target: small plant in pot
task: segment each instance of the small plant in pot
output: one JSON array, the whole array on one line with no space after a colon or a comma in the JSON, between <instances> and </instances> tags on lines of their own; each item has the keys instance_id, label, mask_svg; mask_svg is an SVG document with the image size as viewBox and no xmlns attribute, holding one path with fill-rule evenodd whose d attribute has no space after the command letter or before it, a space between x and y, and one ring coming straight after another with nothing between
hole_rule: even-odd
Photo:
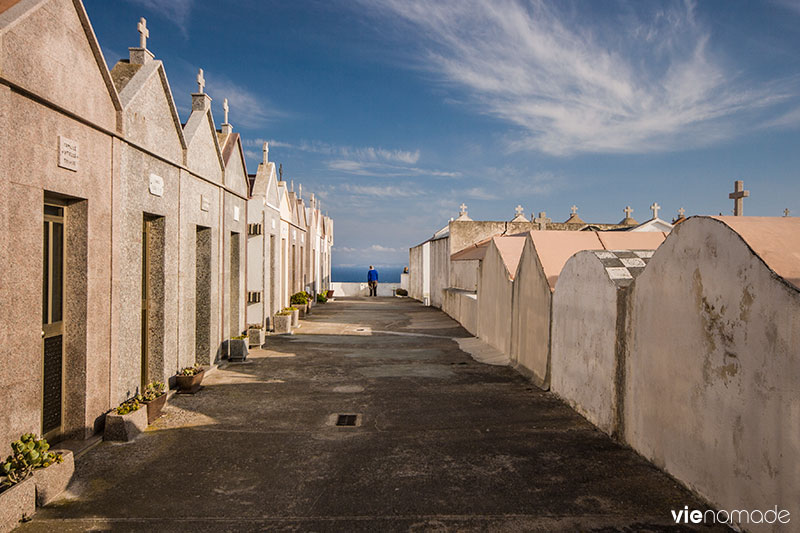
<instances>
[{"instance_id":1,"label":"small plant in pot","mask_svg":"<svg viewBox=\"0 0 800 533\"><path fill-rule=\"evenodd\" d=\"M303 291L293 294L291 297L290 302L292 306L299 311L301 319L303 318L307 312L308 308L308 299L307 294Z\"/></svg>"},{"instance_id":2,"label":"small plant in pot","mask_svg":"<svg viewBox=\"0 0 800 533\"><path fill-rule=\"evenodd\" d=\"M204 376L205 368L198 364L191 366L185 367L178 372L176 376L176 383L178 388L178 392L184 394L193 394L198 391Z\"/></svg>"},{"instance_id":3,"label":"small plant in pot","mask_svg":"<svg viewBox=\"0 0 800 533\"><path fill-rule=\"evenodd\" d=\"M34 470L48 467L54 464L63 462L62 454L49 451L49 444L45 438L40 439L32 433L21 435L20 439L11 443L12 453L0 466L0 472L6 477L0 484L0 489L4 489L21 482L33 474Z\"/></svg>"},{"instance_id":4,"label":"small plant in pot","mask_svg":"<svg viewBox=\"0 0 800 533\"><path fill-rule=\"evenodd\" d=\"M275 314L273 318L274 334L287 334L291 333L293 320L293 316L297 310L290 308L286 308Z\"/></svg>"},{"instance_id":5,"label":"small plant in pot","mask_svg":"<svg viewBox=\"0 0 800 533\"><path fill-rule=\"evenodd\" d=\"M3 479L0 483L0 531L9 531L18 525L19 521L34 514L37 501L43 505L62 492L71 478L74 468L71 452L65 452L69 461L65 461L64 453L49 451L49 444L45 438L40 439L32 433L21 435L20 439L11 443L12 453L0 465L0 475Z\"/></svg>"},{"instance_id":6,"label":"small plant in pot","mask_svg":"<svg viewBox=\"0 0 800 533\"><path fill-rule=\"evenodd\" d=\"M319 293L321 294L317 294L316 301L319 303L323 304L327 302L327 299L323 294Z\"/></svg>"},{"instance_id":7,"label":"small plant in pot","mask_svg":"<svg viewBox=\"0 0 800 533\"><path fill-rule=\"evenodd\" d=\"M146 386L141 396L141 401L147 406L147 412L148 424L152 424L156 419L160 417L167 398L165 391L165 383L158 381L154 381Z\"/></svg>"},{"instance_id":8,"label":"small plant in pot","mask_svg":"<svg viewBox=\"0 0 800 533\"><path fill-rule=\"evenodd\" d=\"M130 441L145 430L148 424L148 416L147 409L142 409L145 405L141 395L136 395L135 397L125 400L121 404L106 415L104 431L104 440L113 441Z\"/></svg>"}]
</instances>

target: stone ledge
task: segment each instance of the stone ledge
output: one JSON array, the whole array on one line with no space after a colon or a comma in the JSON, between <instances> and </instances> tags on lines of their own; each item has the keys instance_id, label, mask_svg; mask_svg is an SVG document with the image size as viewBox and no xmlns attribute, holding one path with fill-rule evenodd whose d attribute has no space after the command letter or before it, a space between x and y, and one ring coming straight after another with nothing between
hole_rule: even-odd
<instances>
[{"instance_id":1,"label":"stone ledge","mask_svg":"<svg viewBox=\"0 0 800 533\"><path fill-rule=\"evenodd\" d=\"M0 533L7 533L11 531L19 525L20 520L24 517L30 518L35 514L36 506L36 486L33 478L30 477L0 493Z\"/></svg>"},{"instance_id":2,"label":"stone ledge","mask_svg":"<svg viewBox=\"0 0 800 533\"><path fill-rule=\"evenodd\" d=\"M58 498L66 489L73 476L74 470L74 457L72 451L68 450L53 450L57 453L61 453L63 459L62 463L56 463L46 468L34 470L33 476L36 490L36 505L40 507L44 506Z\"/></svg>"}]
</instances>

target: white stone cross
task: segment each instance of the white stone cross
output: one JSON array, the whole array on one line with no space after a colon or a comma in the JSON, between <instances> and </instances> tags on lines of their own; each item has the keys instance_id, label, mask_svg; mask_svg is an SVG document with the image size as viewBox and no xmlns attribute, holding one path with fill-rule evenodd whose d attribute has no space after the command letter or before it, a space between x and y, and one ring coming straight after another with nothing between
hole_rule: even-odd
<instances>
[{"instance_id":1,"label":"white stone cross","mask_svg":"<svg viewBox=\"0 0 800 533\"><path fill-rule=\"evenodd\" d=\"M578 207L575 205L574 204L571 208L571 213L572 215L576 215L578 211Z\"/></svg>"},{"instance_id":2,"label":"white stone cross","mask_svg":"<svg viewBox=\"0 0 800 533\"><path fill-rule=\"evenodd\" d=\"M143 16L137 25L137 29L140 34L140 48L145 49L147 44L147 39L149 36L149 30L146 25L146 20Z\"/></svg>"},{"instance_id":3,"label":"white stone cross","mask_svg":"<svg viewBox=\"0 0 800 533\"><path fill-rule=\"evenodd\" d=\"M634 210L629 206L625 206L627 207L623 210L626 216L626 218L631 218L631 214L632 214Z\"/></svg>"},{"instance_id":4,"label":"white stone cross","mask_svg":"<svg viewBox=\"0 0 800 533\"><path fill-rule=\"evenodd\" d=\"M515 208L515 212L517 216L522 216L524 213L524 208L520 205L519 205Z\"/></svg>"},{"instance_id":5,"label":"white stone cross","mask_svg":"<svg viewBox=\"0 0 800 533\"><path fill-rule=\"evenodd\" d=\"M198 72L197 79L198 86L199 92L200 94L204 93L205 81L202 68L200 68Z\"/></svg>"},{"instance_id":6,"label":"white stone cross","mask_svg":"<svg viewBox=\"0 0 800 533\"><path fill-rule=\"evenodd\" d=\"M298 187L298 198L302 198L302 184L299 184Z\"/></svg>"},{"instance_id":7,"label":"white stone cross","mask_svg":"<svg viewBox=\"0 0 800 533\"><path fill-rule=\"evenodd\" d=\"M550 218L546 217L546 212L543 211L539 213L539 217L534 219L534 222L538 224L540 230L545 230L546 228L547 223L551 222Z\"/></svg>"},{"instance_id":8,"label":"white stone cross","mask_svg":"<svg viewBox=\"0 0 800 533\"><path fill-rule=\"evenodd\" d=\"M790 211L787 207L784 211L784 217L789 217L790 213Z\"/></svg>"},{"instance_id":9,"label":"white stone cross","mask_svg":"<svg viewBox=\"0 0 800 533\"><path fill-rule=\"evenodd\" d=\"M729 198L734 200L734 216L743 216L743 199L749 196L750 192L744 189L742 180L735 180L735 191L729 194Z\"/></svg>"},{"instance_id":10,"label":"white stone cross","mask_svg":"<svg viewBox=\"0 0 800 533\"><path fill-rule=\"evenodd\" d=\"M681 208L678 209L679 218L683 218L685 213L685 209L681 207Z\"/></svg>"},{"instance_id":11,"label":"white stone cross","mask_svg":"<svg viewBox=\"0 0 800 533\"><path fill-rule=\"evenodd\" d=\"M658 211L660 210L661 206L658 205L656 201L650 207L653 213L653 218L656 219L658 218Z\"/></svg>"},{"instance_id":12,"label":"white stone cross","mask_svg":"<svg viewBox=\"0 0 800 533\"><path fill-rule=\"evenodd\" d=\"M460 210L458 214L463 215L467 214L467 205L463 203L459 206Z\"/></svg>"},{"instance_id":13,"label":"white stone cross","mask_svg":"<svg viewBox=\"0 0 800 533\"><path fill-rule=\"evenodd\" d=\"M268 163L268 157L269 149L268 142L264 142L262 150L263 150L263 163L266 164Z\"/></svg>"},{"instance_id":14,"label":"white stone cross","mask_svg":"<svg viewBox=\"0 0 800 533\"><path fill-rule=\"evenodd\" d=\"M226 97L223 102L224 119L224 123L228 125L229 107L228 100Z\"/></svg>"}]
</instances>

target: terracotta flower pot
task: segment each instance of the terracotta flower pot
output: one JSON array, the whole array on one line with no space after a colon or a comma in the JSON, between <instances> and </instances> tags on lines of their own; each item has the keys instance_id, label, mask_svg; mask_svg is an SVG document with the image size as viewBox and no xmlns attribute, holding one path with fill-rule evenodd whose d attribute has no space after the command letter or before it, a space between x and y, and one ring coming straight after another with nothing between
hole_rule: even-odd
<instances>
[{"instance_id":1,"label":"terracotta flower pot","mask_svg":"<svg viewBox=\"0 0 800 533\"><path fill-rule=\"evenodd\" d=\"M147 407L147 417L148 425L153 423L156 419L160 417L167 398L167 394L163 394L151 401L144 402Z\"/></svg>"},{"instance_id":2,"label":"terracotta flower pot","mask_svg":"<svg viewBox=\"0 0 800 533\"><path fill-rule=\"evenodd\" d=\"M176 375L176 381L178 392L192 394L198 391L199 389L205 373L205 368L198 373L192 376L180 375Z\"/></svg>"}]
</instances>

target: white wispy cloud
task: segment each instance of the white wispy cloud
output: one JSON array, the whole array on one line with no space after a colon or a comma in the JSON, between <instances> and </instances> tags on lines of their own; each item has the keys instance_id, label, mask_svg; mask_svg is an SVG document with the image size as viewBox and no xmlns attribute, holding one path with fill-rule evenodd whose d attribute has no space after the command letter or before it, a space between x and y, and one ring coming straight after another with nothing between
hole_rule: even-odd
<instances>
[{"instance_id":1,"label":"white wispy cloud","mask_svg":"<svg viewBox=\"0 0 800 533\"><path fill-rule=\"evenodd\" d=\"M263 126L281 117L285 117L287 113L274 109L266 98L214 72L204 72L207 84L206 91L213 99L218 109L215 113L215 122L222 123L223 117L221 113L218 117L217 112L222 113L221 107L225 98L229 101L229 119L232 124L250 128Z\"/></svg>"},{"instance_id":2,"label":"white wispy cloud","mask_svg":"<svg viewBox=\"0 0 800 533\"><path fill-rule=\"evenodd\" d=\"M794 95L784 82L753 84L727 67L724 59L714 56L709 45L712 32L696 19L692 2L672 4L665 9L645 3L638 14L600 20L593 16L591 26L568 10L537 0L382 0L361 0L369 11L400 18L417 30L426 46L423 66L452 85L465 89L481 111L500 118L520 128L507 143L511 150L532 149L555 155L583 153L640 153L705 145L731 138L744 129L738 126L766 107Z\"/></svg>"},{"instance_id":3,"label":"white wispy cloud","mask_svg":"<svg viewBox=\"0 0 800 533\"><path fill-rule=\"evenodd\" d=\"M421 194L420 190L412 184L383 186L344 184L336 189L355 195L379 197L405 197L403 198L418 196Z\"/></svg>"},{"instance_id":4,"label":"white wispy cloud","mask_svg":"<svg viewBox=\"0 0 800 533\"><path fill-rule=\"evenodd\" d=\"M255 139L251 142L259 145L266 141L272 146L325 155L368 162L392 162L412 165L418 162L420 158L420 150L409 151L396 149L387 149L380 147L355 147L343 145L337 145L320 141L302 141L298 143L290 143L272 139Z\"/></svg>"},{"instance_id":5,"label":"white wispy cloud","mask_svg":"<svg viewBox=\"0 0 800 533\"><path fill-rule=\"evenodd\" d=\"M127 0L130 2L141 6L146 9L156 13L161 16L173 22L181 31L184 37L188 38L188 28L189 18L194 4L194 0Z\"/></svg>"},{"instance_id":6,"label":"white wispy cloud","mask_svg":"<svg viewBox=\"0 0 800 533\"><path fill-rule=\"evenodd\" d=\"M388 247L377 244L373 244L367 250L371 251L393 253L400 251L396 248Z\"/></svg>"}]
</instances>

